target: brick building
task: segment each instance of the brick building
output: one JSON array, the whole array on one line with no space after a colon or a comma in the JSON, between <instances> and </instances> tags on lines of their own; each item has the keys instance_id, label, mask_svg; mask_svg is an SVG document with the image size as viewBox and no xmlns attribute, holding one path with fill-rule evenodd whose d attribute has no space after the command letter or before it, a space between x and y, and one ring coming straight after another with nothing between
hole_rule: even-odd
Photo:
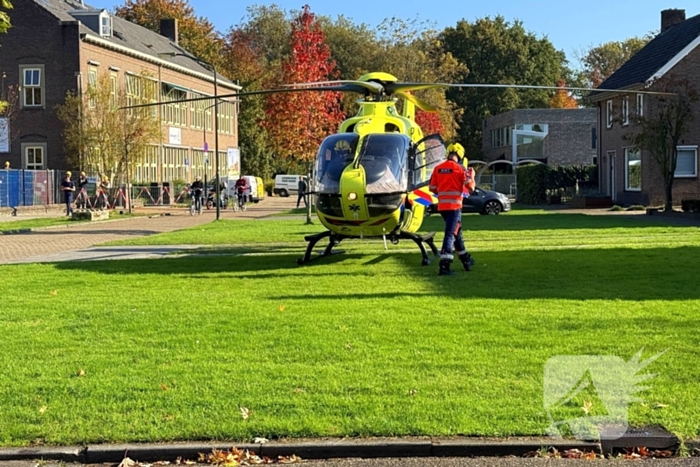
<instances>
[{"instance_id":1,"label":"brick building","mask_svg":"<svg viewBox=\"0 0 700 467\"><path fill-rule=\"evenodd\" d=\"M619 204L631 204L658 205L664 202L664 186L659 169L647 151L641 151L624 142L623 136L634 130L629 117L633 113L639 112L643 115L651 112L656 98L640 94L620 94L613 92L597 92L592 95L592 99L598 106L600 141L598 157L600 161L600 189ZM663 77L673 75L680 78L687 78L696 90L700 90L700 15L686 19L684 10L669 9L661 12L661 32L605 81L599 88L634 90L657 90L652 81ZM700 103L696 103L693 112L696 118L688 134L684 135L678 148L678 159L673 186L673 201L679 203L683 198L700 198L700 184L698 180L698 146L700 142Z\"/></svg>"},{"instance_id":2,"label":"brick building","mask_svg":"<svg viewBox=\"0 0 700 467\"><path fill-rule=\"evenodd\" d=\"M216 74L178 45L178 26L175 20L163 19L159 34L109 14L106 10L94 9L77 0L13 0L12 27L7 34L0 35L0 70L5 73L4 85L17 84L21 87L18 113L10 125L10 137L0 143L0 150L10 150L0 156L4 160L9 160L13 168L38 169L79 169L67 161L62 138L62 124L56 114L56 106L63 103L68 91L80 92L103 75L108 75L114 88L125 89L130 103L160 102L215 95L215 84L219 95L229 94L241 88ZM138 164L135 182L161 182L179 179L189 181L196 175L206 175L211 178L215 172L213 99L184 103L172 102L159 106L163 132L159 141L153 141L142 164ZM239 164L237 104L230 99L220 99L218 107L218 138L220 174L228 175L230 161ZM140 76L145 71L151 78Z\"/></svg>"},{"instance_id":3,"label":"brick building","mask_svg":"<svg viewBox=\"0 0 700 467\"><path fill-rule=\"evenodd\" d=\"M590 165L597 163L596 157L597 133L596 126L597 120L596 109L516 109L485 119L483 125L483 135L482 149L487 162L502 160L513 162L521 161L525 159L539 161L552 166Z\"/></svg>"}]
</instances>

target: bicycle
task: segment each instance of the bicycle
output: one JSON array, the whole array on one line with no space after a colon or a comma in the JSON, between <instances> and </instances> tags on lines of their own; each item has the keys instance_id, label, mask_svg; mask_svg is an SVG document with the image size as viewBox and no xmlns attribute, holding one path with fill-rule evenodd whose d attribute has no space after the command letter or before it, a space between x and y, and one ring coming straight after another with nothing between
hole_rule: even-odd
<instances>
[{"instance_id":1,"label":"bicycle","mask_svg":"<svg viewBox=\"0 0 700 467\"><path fill-rule=\"evenodd\" d=\"M247 209L246 202L246 196L245 192L242 192L237 190L235 195L236 199L234 203L234 210L236 211L240 210L244 213Z\"/></svg>"}]
</instances>

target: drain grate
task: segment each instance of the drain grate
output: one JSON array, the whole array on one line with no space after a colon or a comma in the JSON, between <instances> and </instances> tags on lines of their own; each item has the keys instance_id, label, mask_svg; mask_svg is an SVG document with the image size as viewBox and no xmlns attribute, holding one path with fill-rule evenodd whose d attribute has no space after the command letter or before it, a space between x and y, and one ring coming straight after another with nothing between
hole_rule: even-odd
<instances>
[{"instance_id":1,"label":"drain grate","mask_svg":"<svg viewBox=\"0 0 700 467\"><path fill-rule=\"evenodd\" d=\"M628 428L624 435L617 439L613 439L601 440L601 446L604 454L611 453L616 449L643 447L662 450L671 449L677 446L679 442L677 437L663 428L658 426L645 426L647 427Z\"/></svg>"}]
</instances>

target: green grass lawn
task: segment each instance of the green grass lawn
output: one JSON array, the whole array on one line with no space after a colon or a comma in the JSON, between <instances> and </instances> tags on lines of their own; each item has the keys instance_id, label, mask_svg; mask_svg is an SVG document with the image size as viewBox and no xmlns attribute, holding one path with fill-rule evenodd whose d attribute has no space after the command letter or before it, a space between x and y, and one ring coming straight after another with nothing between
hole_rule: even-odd
<instances>
[{"instance_id":1,"label":"green grass lawn","mask_svg":"<svg viewBox=\"0 0 700 467\"><path fill-rule=\"evenodd\" d=\"M323 230L318 222L306 227L301 220L218 221L189 230L148 237L121 244L205 244L218 253L153 260L131 260L0 266L5 288L0 326L3 341L0 378L0 445L187 440L251 440L255 437L374 435L543 435L549 423L543 404L544 369L548 359L562 355L610 355L629 360L643 347L643 358L667 352L642 372L658 374L640 394L647 402L630 404L630 424L661 424L684 438L700 434L700 393L698 389L700 289L696 273L700 258L700 232L697 227L668 227L659 219L514 212L501 216L464 216L468 245L478 263L472 272L452 277L437 277L437 263L423 268L413 242L401 242L385 251L381 241L342 242L345 253L300 267L295 264L304 251L303 235ZM588 394L566 407L570 417L583 416ZM441 230L441 219L430 217L424 230ZM250 410L249 418L241 417L241 407Z\"/></svg>"}]
</instances>

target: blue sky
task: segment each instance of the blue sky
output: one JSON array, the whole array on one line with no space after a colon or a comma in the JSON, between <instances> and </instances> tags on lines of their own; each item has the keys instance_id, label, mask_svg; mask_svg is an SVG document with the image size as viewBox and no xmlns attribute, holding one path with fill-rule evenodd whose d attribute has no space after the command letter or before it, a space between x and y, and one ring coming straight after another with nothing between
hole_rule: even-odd
<instances>
[{"instance_id":1,"label":"blue sky","mask_svg":"<svg viewBox=\"0 0 700 467\"><path fill-rule=\"evenodd\" d=\"M307 2L312 12L334 18L341 14L357 23L364 23L374 28L386 18L394 17L410 20L417 19L431 22L439 29L455 25L458 20L465 19L469 21L488 16L503 15L508 21L521 20L525 28L540 37L547 36L557 49L564 51L572 66L577 66L576 53L598 44L642 35L660 29L660 11L669 8L686 9L686 18L700 14L700 6L696 0L675 0L670 3L657 0L637 0L633 2L618 0L594 0L569 2L562 0L493 0L489 1L457 0L404 0L392 2L379 2L375 0L283 0L271 3L212 0L189 0L197 15L207 17L219 31L224 32L245 19L247 5L277 5L285 11L299 10ZM125 1L105 0L85 0L92 6L111 10L116 6L122 5Z\"/></svg>"}]
</instances>

